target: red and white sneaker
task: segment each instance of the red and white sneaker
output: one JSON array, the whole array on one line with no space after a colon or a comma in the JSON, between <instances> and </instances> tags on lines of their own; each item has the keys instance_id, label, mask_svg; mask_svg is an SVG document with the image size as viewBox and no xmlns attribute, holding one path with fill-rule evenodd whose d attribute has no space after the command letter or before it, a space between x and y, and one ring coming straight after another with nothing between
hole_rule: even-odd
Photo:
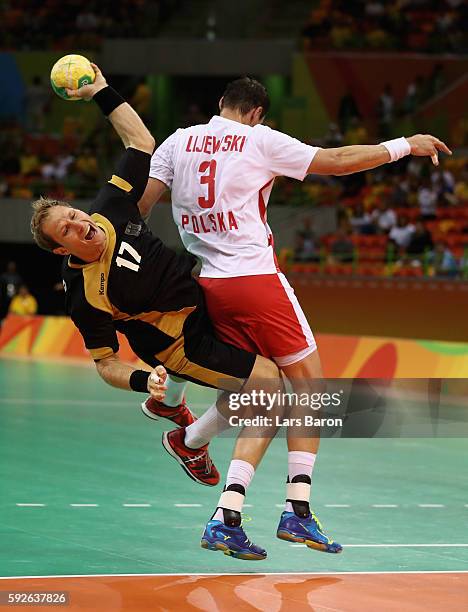
<instances>
[{"instance_id":1,"label":"red and white sneaker","mask_svg":"<svg viewBox=\"0 0 468 612\"><path fill-rule=\"evenodd\" d=\"M208 444L198 449L193 449L188 447L184 444L185 432L185 427L167 432L163 432L162 443L166 451L179 463L190 478L203 485L210 486L216 486L219 482L220 476L208 453Z\"/></svg>"},{"instance_id":2,"label":"red and white sneaker","mask_svg":"<svg viewBox=\"0 0 468 612\"><path fill-rule=\"evenodd\" d=\"M174 407L167 406L163 402L156 400L150 396L141 405L142 412L149 418L156 420L160 417L162 417L170 420L180 427L185 427L193 423L197 418L189 409L184 398L178 406Z\"/></svg>"}]
</instances>

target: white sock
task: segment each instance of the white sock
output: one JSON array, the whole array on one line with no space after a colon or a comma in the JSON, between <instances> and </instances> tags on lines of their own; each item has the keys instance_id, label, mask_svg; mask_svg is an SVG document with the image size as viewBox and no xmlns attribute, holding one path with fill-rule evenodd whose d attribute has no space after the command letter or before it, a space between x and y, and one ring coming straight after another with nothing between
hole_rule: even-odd
<instances>
[{"instance_id":1,"label":"white sock","mask_svg":"<svg viewBox=\"0 0 468 612\"><path fill-rule=\"evenodd\" d=\"M173 376L169 375L166 381L167 388L163 402L167 406L173 407L177 407L181 403L184 396L186 387L188 383L184 380L172 377Z\"/></svg>"},{"instance_id":2,"label":"white sock","mask_svg":"<svg viewBox=\"0 0 468 612\"><path fill-rule=\"evenodd\" d=\"M255 473L255 468L249 463L243 460L233 459L230 464L226 479L226 490L232 484L238 484L242 486L246 492ZM230 509L239 512L241 512L245 496L239 493L233 491L225 490L221 495L218 503L218 507L212 519L224 521L223 508Z\"/></svg>"},{"instance_id":3,"label":"white sock","mask_svg":"<svg viewBox=\"0 0 468 612\"><path fill-rule=\"evenodd\" d=\"M186 428L184 444L192 449L197 449L209 443L213 437L224 431L230 427L229 421L224 418L217 409L216 403L214 403L200 418Z\"/></svg>"},{"instance_id":4,"label":"white sock","mask_svg":"<svg viewBox=\"0 0 468 612\"><path fill-rule=\"evenodd\" d=\"M300 475L305 475L311 478L317 454L301 451L288 451L288 474L290 484L294 477ZM301 487L301 501L309 501L310 497L310 485L303 483L303 487ZM287 501L285 505L285 511L293 512L293 507L291 503ZM289 496L292 488L287 485L287 496ZM305 492L308 486L308 496ZM302 498L307 496L307 500Z\"/></svg>"}]
</instances>

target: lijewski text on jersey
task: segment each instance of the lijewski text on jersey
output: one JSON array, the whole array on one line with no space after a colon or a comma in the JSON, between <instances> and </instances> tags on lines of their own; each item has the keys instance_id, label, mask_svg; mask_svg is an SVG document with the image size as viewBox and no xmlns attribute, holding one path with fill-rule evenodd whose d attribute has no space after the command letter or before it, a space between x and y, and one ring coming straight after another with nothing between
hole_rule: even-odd
<instances>
[{"instance_id":1,"label":"lijewski text on jersey","mask_svg":"<svg viewBox=\"0 0 468 612\"><path fill-rule=\"evenodd\" d=\"M224 152L242 152L246 141L246 136L236 135L226 135L221 138L214 136L206 135L202 137L190 135L188 139L185 151L189 153L201 153L214 154L219 151Z\"/></svg>"}]
</instances>

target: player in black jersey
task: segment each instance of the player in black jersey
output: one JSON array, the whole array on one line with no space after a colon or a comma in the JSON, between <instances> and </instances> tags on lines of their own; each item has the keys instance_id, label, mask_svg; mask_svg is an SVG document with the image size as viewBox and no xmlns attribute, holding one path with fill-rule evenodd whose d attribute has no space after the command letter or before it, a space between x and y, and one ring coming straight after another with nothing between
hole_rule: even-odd
<instances>
[{"instance_id":1,"label":"player in black jersey","mask_svg":"<svg viewBox=\"0 0 468 612\"><path fill-rule=\"evenodd\" d=\"M147 183L154 140L138 115L107 83L98 68L93 65L96 75L94 83L76 90L67 90L68 95L80 98L93 98L110 121L125 145L126 151L109 181L102 187L88 214L64 202L42 198L33 204L32 233L39 246L64 257L63 268L67 310L82 335L100 376L111 386L150 393L159 400L161 390L158 378L170 373L194 382L231 391L249 390L249 381L271 379L279 386L277 368L271 361L217 340L205 309L202 290L190 274L196 259L187 253L177 255L152 234L141 217L138 205ZM179 461L189 476L203 484L214 485L219 481L219 474L210 460L205 446L185 446L183 429L180 440L164 440L165 449ZM124 333L136 355L153 369L152 373L137 369L119 360L117 331ZM160 401L150 411L170 418L180 425L197 425L185 405L181 405L179 412L168 415ZM258 453L263 452L266 440L258 440ZM251 440L249 446L255 454L256 444Z\"/></svg>"}]
</instances>

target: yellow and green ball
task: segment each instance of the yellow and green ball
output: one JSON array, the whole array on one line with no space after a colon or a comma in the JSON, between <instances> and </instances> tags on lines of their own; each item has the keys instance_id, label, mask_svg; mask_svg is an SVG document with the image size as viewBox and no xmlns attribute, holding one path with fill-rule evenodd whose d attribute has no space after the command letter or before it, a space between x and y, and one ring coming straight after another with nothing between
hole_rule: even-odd
<instances>
[{"instance_id":1,"label":"yellow and green ball","mask_svg":"<svg viewBox=\"0 0 468 612\"><path fill-rule=\"evenodd\" d=\"M95 79L95 73L88 59L81 55L71 54L60 58L54 65L51 70L50 79L52 87L55 93L63 99L72 101L77 99L68 96L66 92L66 88L73 89L77 89L87 84L93 83Z\"/></svg>"}]
</instances>

